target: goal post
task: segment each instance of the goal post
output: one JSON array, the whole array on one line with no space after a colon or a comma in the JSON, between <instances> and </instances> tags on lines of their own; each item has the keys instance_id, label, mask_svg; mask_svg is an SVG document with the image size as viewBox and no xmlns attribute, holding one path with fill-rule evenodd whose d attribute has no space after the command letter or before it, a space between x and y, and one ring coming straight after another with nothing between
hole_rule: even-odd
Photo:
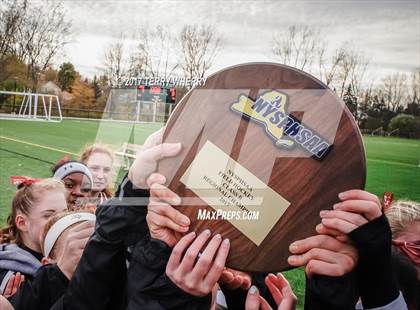
<instances>
[{"instance_id":1,"label":"goal post","mask_svg":"<svg viewBox=\"0 0 420 310\"><path fill-rule=\"evenodd\" d=\"M56 95L37 93L24 92L4 91L0 90L0 94L4 95L17 96L21 96L22 98L20 105L18 115L13 111L9 114L3 114L2 116L7 118L24 119L40 120L53 121L53 120L61 122L63 118L62 115L59 97ZM53 115L53 110L57 110L57 116Z\"/></svg>"}]
</instances>

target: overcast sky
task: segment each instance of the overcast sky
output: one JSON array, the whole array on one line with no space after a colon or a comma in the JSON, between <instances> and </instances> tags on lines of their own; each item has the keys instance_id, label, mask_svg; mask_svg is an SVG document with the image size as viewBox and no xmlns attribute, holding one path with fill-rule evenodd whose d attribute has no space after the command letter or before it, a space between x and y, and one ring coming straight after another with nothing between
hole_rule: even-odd
<instances>
[{"instance_id":1,"label":"overcast sky","mask_svg":"<svg viewBox=\"0 0 420 310\"><path fill-rule=\"evenodd\" d=\"M270 51L273 34L294 24L307 24L319 29L329 43L328 49L332 50L346 41L351 41L353 46L361 50L370 60L370 73L377 81L387 73L398 71L409 71L420 65L420 1L284 1L190 1L65 1L64 7L73 24L73 41L66 47L64 56L57 59L57 66L65 61L71 61L82 75L91 77L95 74L101 74L105 49L109 43L115 41L122 33L127 37L131 37L143 23L153 27L159 25L168 25L177 34L184 24L202 23L215 25L226 41L210 72L242 62L275 61Z\"/></svg>"}]
</instances>

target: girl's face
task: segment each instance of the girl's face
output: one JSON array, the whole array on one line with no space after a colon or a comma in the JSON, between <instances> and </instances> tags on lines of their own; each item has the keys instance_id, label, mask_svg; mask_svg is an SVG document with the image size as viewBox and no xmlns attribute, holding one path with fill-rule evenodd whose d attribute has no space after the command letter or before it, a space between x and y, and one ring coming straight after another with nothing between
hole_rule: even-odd
<instances>
[{"instance_id":1,"label":"girl's face","mask_svg":"<svg viewBox=\"0 0 420 310\"><path fill-rule=\"evenodd\" d=\"M86 198L90 197L92 184L90 182L87 176L82 173L77 172L67 176L62 180L68 193L67 197L67 201L69 209L73 209L75 206L78 198Z\"/></svg>"},{"instance_id":2,"label":"girl's face","mask_svg":"<svg viewBox=\"0 0 420 310\"><path fill-rule=\"evenodd\" d=\"M42 194L39 200L33 207L30 213L27 217L27 227L28 241L33 244L26 245L35 250L41 253L41 237L44 227L45 223L48 221L49 217L57 213L67 210L67 205L64 193L61 191L54 190L50 190L43 193Z\"/></svg>"},{"instance_id":3,"label":"girl's face","mask_svg":"<svg viewBox=\"0 0 420 310\"><path fill-rule=\"evenodd\" d=\"M91 154L86 163L87 167L89 168L93 175L93 181L92 190L96 192L102 191L109 186L109 182L111 181L112 175L112 166L113 162L109 155L102 153L97 152Z\"/></svg>"}]
</instances>

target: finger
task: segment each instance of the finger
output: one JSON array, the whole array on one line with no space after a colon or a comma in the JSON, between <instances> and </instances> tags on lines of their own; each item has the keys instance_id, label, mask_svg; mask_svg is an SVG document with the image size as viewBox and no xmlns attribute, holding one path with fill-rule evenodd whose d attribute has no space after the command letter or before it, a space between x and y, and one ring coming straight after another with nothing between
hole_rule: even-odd
<instances>
[{"instance_id":1,"label":"finger","mask_svg":"<svg viewBox=\"0 0 420 310\"><path fill-rule=\"evenodd\" d=\"M294 241L289 247L289 251L293 254L298 254L306 252L314 248L321 248L333 251L337 251L341 249L342 245L340 242L333 237L326 235L315 235L302 240Z\"/></svg>"},{"instance_id":2,"label":"finger","mask_svg":"<svg viewBox=\"0 0 420 310\"><path fill-rule=\"evenodd\" d=\"M317 248L314 248L301 255L293 255L288 257L288 263L293 266L302 266L307 264L310 260L315 259L320 260L331 263L335 263L335 262L339 253L329 250Z\"/></svg>"},{"instance_id":3,"label":"finger","mask_svg":"<svg viewBox=\"0 0 420 310\"><path fill-rule=\"evenodd\" d=\"M343 233L343 234L347 234L359 227L358 226L349 222L336 218L329 219L325 218L321 221L324 226L325 226L331 229L334 229L339 231Z\"/></svg>"},{"instance_id":4,"label":"finger","mask_svg":"<svg viewBox=\"0 0 420 310\"><path fill-rule=\"evenodd\" d=\"M373 202L379 206L381 206L381 204L379 198L375 195L366 191L365 191L357 189L353 190L349 190L338 194L339 197L342 201L347 200L365 200Z\"/></svg>"},{"instance_id":5,"label":"finger","mask_svg":"<svg viewBox=\"0 0 420 310\"><path fill-rule=\"evenodd\" d=\"M13 283L12 291L12 295L15 294L19 287L20 283L21 274L18 272L15 276Z\"/></svg>"},{"instance_id":6,"label":"finger","mask_svg":"<svg viewBox=\"0 0 420 310\"><path fill-rule=\"evenodd\" d=\"M320 212L320 217L323 218L338 218L356 225L357 226L361 226L367 223L368 221L361 215L356 213L338 210L323 210L321 211Z\"/></svg>"},{"instance_id":7,"label":"finger","mask_svg":"<svg viewBox=\"0 0 420 310\"><path fill-rule=\"evenodd\" d=\"M69 228L69 232L77 232L82 231L86 229L90 229L95 227L95 221L83 221L85 222L81 222L76 225Z\"/></svg>"},{"instance_id":8,"label":"finger","mask_svg":"<svg viewBox=\"0 0 420 310\"><path fill-rule=\"evenodd\" d=\"M145 141L141 149L143 151L160 144L162 143L163 134L164 130L165 127L162 127L162 128L151 134Z\"/></svg>"},{"instance_id":9,"label":"finger","mask_svg":"<svg viewBox=\"0 0 420 310\"><path fill-rule=\"evenodd\" d=\"M228 270L224 270L219 280L224 283L226 284L230 284L231 283L235 280L235 275L234 277L233 273Z\"/></svg>"},{"instance_id":10,"label":"finger","mask_svg":"<svg viewBox=\"0 0 420 310\"><path fill-rule=\"evenodd\" d=\"M241 283L241 288L244 289L248 289L251 285L252 284L250 279L248 277L244 276L239 276L241 279L242 285Z\"/></svg>"},{"instance_id":11,"label":"finger","mask_svg":"<svg viewBox=\"0 0 420 310\"><path fill-rule=\"evenodd\" d=\"M163 158L176 156L181 150L181 144L179 143L164 143L152 147L146 150L142 151L141 157L142 156L143 157L143 161L148 163L153 162L157 162Z\"/></svg>"},{"instance_id":12,"label":"finger","mask_svg":"<svg viewBox=\"0 0 420 310\"><path fill-rule=\"evenodd\" d=\"M162 229L166 228L171 230L175 232L179 232L184 233L188 231L189 230L189 226L182 226L177 224L167 217L161 215L151 211L146 215L146 220L151 231L154 231L158 229Z\"/></svg>"},{"instance_id":13,"label":"finger","mask_svg":"<svg viewBox=\"0 0 420 310\"><path fill-rule=\"evenodd\" d=\"M288 283L288 285L282 288L283 299L280 306L278 310L284 310L295 309L295 306L297 302L297 298L292 289L290 285Z\"/></svg>"},{"instance_id":14,"label":"finger","mask_svg":"<svg viewBox=\"0 0 420 310\"><path fill-rule=\"evenodd\" d=\"M272 308L266 300L261 296L259 296L260 302L260 309L263 310L272 310ZM288 308L287 310L289 310Z\"/></svg>"},{"instance_id":15,"label":"finger","mask_svg":"<svg viewBox=\"0 0 420 310\"><path fill-rule=\"evenodd\" d=\"M176 269L179 265L181 261L183 253L184 253L186 248L192 243L196 235L196 233L195 232L191 232L180 239L173 249L167 264L167 270L171 271Z\"/></svg>"},{"instance_id":16,"label":"finger","mask_svg":"<svg viewBox=\"0 0 420 310\"><path fill-rule=\"evenodd\" d=\"M201 249L207 241L211 234L210 230L206 229L199 235L189 247L184 256L180 265L180 268L181 274L186 274L186 273L191 271L192 270L199 253Z\"/></svg>"},{"instance_id":17,"label":"finger","mask_svg":"<svg viewBox=\"0 0 420 310\"><path fill-rule=\"evenodd\" d=\"M265 279L265 283L271 294L273 298L277 305L279 305L283 297L281 291L282 286L279 285L276 276L272 274L269 274Z\"/></svg>"},{"instance_id":18,"label":"finger","mask_svg":"<svg viewBox=\"0 0 420 310\"><path fill-rule=\"evenodd\" d=\"M85 229L75 231L71 231L67 236L68 240L80 239L89 238L94 232L94 227L92 226L88 227L83 228ZM76 227L82 224L80 224L75 224L77 225L73 228L78 228Z\"/></svg>"},{"instance_id":19,"label":"finger","mask_svg":"<svg viewBox=\"0 0 420 310\"><path fill-rule=\"evenodd\" d=\"M213 261L213 259L222 240L220 234L216 234L211 240L206 247L202 253L193 269L193 273L194 273L200 278L201 278L208 272Z\"/></svg>"},{"instance_id":20,"label":"finger","mask_svg":"<svg viewBox=\"0 0 420 310\"><path fill-rule=\"evenodd\" d=\"M14 281L15 277L15 275L12 275L9 279L7 283L6 287L4 291L4 295L6 296L10 296L12 294Z\"/></svg>"},{"instance_id":21,"label":"finger","mask_svg":"<svg viewBox=\"0 0 420 310\"><path fill-rule=\"evenodd\" d=\"M21 278L21 280L19 286L20 287L25 280L25 277L22 273Z\"/></svg>"},{"instance_id":22,"label":"finger","mask_svg":"<svg viewBox=\"0 0 420 310\"><path fill-rule=\"evenodd\" d=\"M158 199L161 201L168 203L172 205L178 205L182 202L181 201L180 197L175 193L165 186L157 183L152 183L150 189L150 193L151 199L152 201L156 201Z\"/></svg>"},{"instance_id":23,"label":"finger","mask_svg":"<svg viewBox=\"0 0 420 310\"><path fill-rule=\"evenodd\" d=\"M152 173L148 178L146 182L148 186L148 188L151 188L153 183L157 183L162 185L165 184L166 180L166 177L164 175L157 173Z\"/></svg>"},{"instance_id":24,"label":"finger","mask_svg":"<svg viewBox=\"0 0 420 310\"><path fill-rule=\"evenodd\" d=\"M356 213L361 214L367 218L368 220L372 220L380 216L381 216L382 212L381 210L381 206L375 203L375 202L363 200L347 200L340 203L338 203L333 206L334 210L338 210L352 212Z\"/></svg>"},{"instance_id":25,"label":"finger","mask_svg":"<svg viewBox=\"0 0 420 310\"><path fill-rule=\"evenodd\" d=\"M148 210L149 212L153 212L159 215L163 216L167 218L171 221L179 225L188 227L190 224L190 219L179 211L174 208L169 204L165 203L153 201L149 203Z\"/></svg>"},{"instance_id":26,"label":"finger","mask_svg":"<svg viewBox=\"0 0 420 310\"><path fill-rule=\"evenodd\" d=\"M320 234L329 235L334 237L341 242L346 243L350 242L348 236L337 230L328 228L321 223L316 226L316 231Z\"/></svg>"},{"instance_id":27,"label":"finger","mask_svg":"<svg viewBox=\"0 0 420 310\"><path fill-rule=\"evenodd\" d=\"M256 286L251 286L251 287L248 291L247 297L245 303L245 309L248 310L259 310L260 306L260 296L258 290Z\"/></svg>"},{"instance_id":28,"label":"finger","mask_svg":"<svg viewBox=\"0 0 420 310\"><path fill-rule=\"evenodd\" d=\"M307 275L311 275L315 274L329 276L341 276L348 272L352 269L352 265L350 261L346 262L339 257L336 259L338 263L333 263L315 259L310 260L306 266L305 271ZM336 256L344 256L343 254L339 254Z\"/></svg>"},{"instance_id":29,"label":"finger","mask_svg":"<svg viewBox=\"0 0 420 310\"><path fill-rule=\"evenodd\" d=\"M224 239L220 246L219 247L216 257L212 265L210 270L203 281L207 283L207 285L212 286L216 283L225 267L225 263L228 255L230 246L230 242L229 239Z\"/></svg>"},{"instance_id":30,"label":"finger","mask_svg":"<svg viewBox=\"0 0 420 310\"><path fill-rule=\"evenodd\" d=\"M73 251L78 250L82 252L83 252L84 249L86 245L89 240L89 237L84 237L86 238L77 239L73 241L72 240L71 247Z\"/></svg>"}]
</instances>

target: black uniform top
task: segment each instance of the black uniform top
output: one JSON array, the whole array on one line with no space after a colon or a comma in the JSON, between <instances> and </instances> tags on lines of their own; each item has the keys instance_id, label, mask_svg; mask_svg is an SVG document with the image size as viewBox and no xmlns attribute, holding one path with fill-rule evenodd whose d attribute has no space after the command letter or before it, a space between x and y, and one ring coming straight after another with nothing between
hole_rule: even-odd
<instances>
[{"instance_id":1,"label":"black uniform top","mask_svg":"<svg viewBox=\"0 0 420 310\"><path fill-rule=\"evenodd\" d=\"M344 310L348 309L353 310L360 295L364 308L368 309L385 306L396 300L399 296L401 290L409 306L414 305L414 310L418 305L418 285L411 286L411 291L406 291L404 281L407 281L407 271L404 277L398 276L398 271L402 269L402 261L391 249L391 231L386 216L382 216L352 231L349 236L358 251L359 257L357 266L352 272L342 277L313 276L307 279L306 285L305 310L319 309ZM417 284L415 280L410 283ZM415 270L411 265L413 273Z\"/></svg>"},{"instance_id":2,"label":"black uniform top","mask_svg":"<svg viewBox=\"0 0 420 310\"><path fill-rule=\"evenodd\" d=\"M49 309L64 292L67 287L69 281L67 278L55 264L48 264L40 268L32 279L25 280L17 292L9 299L15 310Z\"/></svg>"}]
</instances>

